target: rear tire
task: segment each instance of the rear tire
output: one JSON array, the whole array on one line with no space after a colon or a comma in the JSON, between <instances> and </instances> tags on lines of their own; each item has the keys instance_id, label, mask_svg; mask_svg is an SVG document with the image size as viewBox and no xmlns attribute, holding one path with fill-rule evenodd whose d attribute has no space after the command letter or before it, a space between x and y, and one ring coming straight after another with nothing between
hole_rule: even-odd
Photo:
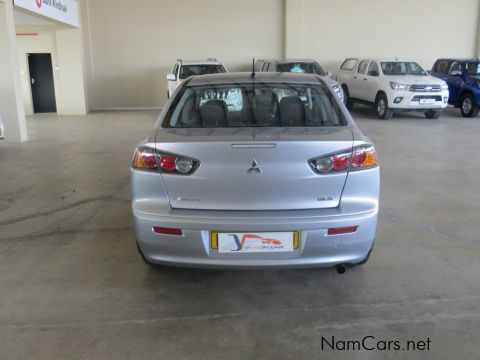
<instances>
[{"instance_id":1,"label":"rear tire","mask_svg":"<svg viewBox=\"0 0 480 360\"><path fill-rule=\"evenodd\" d=\"M354 103L352 99L350 98L348 88L345 86L343 86L344 96L344 103L348 110L352 110L354 105Z\"/></svg>"},{"instance_id":2,"label":"rear tire","mask_svg":"<svg viewBox=\"0 0 480 360\"><path fill-rule=\"evenodd\" d=\"M425 112L424 113L425 117L429 119L438 119L440 116L442 112L441 110L429 110Z\"/></svg>"},{"instance_id":3,"label":"rear tire","mask_svg":"<svg viewBox=\"0 0 480 360\"><path fill-rule=\"evenodd\" d=\"M375 103L375 107L377 114L378 118L384 120L390 119L393 115L393 110L388 107L388 102L387 98L385 94L381 94L377 96Z\"/></svg>"},{"instance_id":4,"label":"rear tire","mask_svg":"<svg viewBox=\"0 0 480 360\"><path fill-rule=\"evenodd\" d=\"M463 117L469 117L469 118L478 116L479 110L480 110L478 106L476 105L475 100L472 94L467 93L462 96L460 103L460 107L461 113Z\"/></svg>"}]
</instances>

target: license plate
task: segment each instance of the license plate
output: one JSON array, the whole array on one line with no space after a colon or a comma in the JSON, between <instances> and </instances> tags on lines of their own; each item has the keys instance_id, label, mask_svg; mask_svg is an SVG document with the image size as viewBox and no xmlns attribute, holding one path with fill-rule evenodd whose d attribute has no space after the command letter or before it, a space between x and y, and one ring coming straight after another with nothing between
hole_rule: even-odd
<instances>
[{"instance_id":1,"label":"license plate","mask_svg":"<svg viewBox=\"0 0 480 360\"><path fill-rule=\"evenodd\" d=\"M420 99L420 103L421 105L428 104L433 104L435 103L435 99L431 98L427 98L425 99Z\"/></svg>"},{"instance_id":2,"label":"license plate","mask_svg":"<svg viewBox=\"0 0 480 360\"><path fill-rule=\"evenodd\" d=\"M294 250L299 248L299 232L260 232L256 233L250 232L211 232L211 245L212 249L217 249L219 253L262 253L285 252L293 252Z\"/></svg>"}]
</instances>

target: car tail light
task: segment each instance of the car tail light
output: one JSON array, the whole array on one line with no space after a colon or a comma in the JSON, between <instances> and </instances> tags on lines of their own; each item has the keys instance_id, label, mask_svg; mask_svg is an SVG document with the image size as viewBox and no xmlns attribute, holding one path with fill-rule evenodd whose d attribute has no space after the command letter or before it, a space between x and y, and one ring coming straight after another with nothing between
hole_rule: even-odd
<instances>
[{"instance_id":1,"label":"car tail light","mask_svg":"<svg viewBox=\"0 0 480 360\"><path fill-rule=\"evenodd\" d=\"M198 168L199 162L193 159L182 157L177 155L165 154L157 152L149 148L137 148L134 155L132 166L134 169L141 170L158 171L171 174L188 175L193 173Z\"/></svg>"},{"instance_id":2,"label":"car tail light","mask_svg":"<svg viewBox=\"0 0 480 360\"><path fill-rule=\"evenodd\" d=\"M329 228L328 231L328 235L337 235L342 234L353 233L357 231L358 227L359 226L351 226L349 227L333 228Z\"/></svg>"},{"instance_id":3,"label":"car tail light","mask_svg":"<svg viewBox=\"0 0 480 360\"><path fill-rule=\"evenodd\" d=\"M320 157L309 160L309 164L316 173L325 174L350 170L360 170L374 167L378 165L375 150L372 145L362 145L353 148L353 150L343 151L325 156Z\"/></svg>"},{"instance_id":4,"label":"car tail light","mask_svg":"<svg viewBox=\"0 0 480 360\"><path fill-rule=\"evenodd\" d=\"M132 165L133 168L141 170L158 170L157 157L155 151L151 149L147 148L137 148L134 154Z\"/></svg>"}]
</instances>

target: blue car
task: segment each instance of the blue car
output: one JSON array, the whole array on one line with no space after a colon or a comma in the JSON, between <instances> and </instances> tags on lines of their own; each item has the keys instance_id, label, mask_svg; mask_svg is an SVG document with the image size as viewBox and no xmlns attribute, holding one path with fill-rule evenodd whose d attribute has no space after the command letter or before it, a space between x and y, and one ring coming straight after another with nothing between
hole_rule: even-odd
<instances>
[{"instance_id":1,"label":"blue car","mask_svg":"<svg viewBox=\"0 0 480 360\"><path fill-rule=\"evenodd\" d=\"M438 59L432 68L431 75L442 79L446 81L448 85L450 94L449 103L460 109L461 112L464 117L474 117L478 115L480 108L480 59Z\"/></svg>"}]
</instances>

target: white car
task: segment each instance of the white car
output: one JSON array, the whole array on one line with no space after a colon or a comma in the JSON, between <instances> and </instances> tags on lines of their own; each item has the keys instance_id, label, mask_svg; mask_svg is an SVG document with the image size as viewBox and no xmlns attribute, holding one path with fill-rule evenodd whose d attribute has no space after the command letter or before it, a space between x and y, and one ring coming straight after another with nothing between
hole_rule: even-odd
<instances>
[{"instance_id":1,"label":"white car","mask_svg":"<svg viewBox=\"0 0 480 360\"><path fill-rule=\"evenodd\" d=\"M374 105L379 119L389 119L395 111L422 111L427 118L433 119L439 117L443 109L447 107L449 95L448 86L445 81L431 76L416 62L384 59L373 59L347 58L343 63L337 75L337 79L342 85L347 106L350 110L355 102Z\"/></svg>"},{"instance_id":2,"label":"white car","mask_svg":"<svg viewBox=\"0 0 480 360\"><path fill-rule=\"evenodd\" d=\"M282 60L256 60L254 67L255 71L260 72L281 72L302 73L315 74L321 76L324 81L328 84L343 103L344 97L341 85L338 82L331 78L331 74L323 69L317 61L310 59L284 59Z\"/></svg>"},{"instance_id":3,"label":"white car","mask_svg":"<svg viewBox=\"0 0 480 360\"><path fill-rule=\"evenodd\" d=\"M223 73L227 72L226 68L224 67L222 63L215 59L211 58L211 59L195 61L186 61L179 59L176 62L173 68L171 73L167 75L168 85L167 93L167 97L170 98L179 85L186 79L191 76L198 75L218 73Z\"/></svg>"},{"instance_id":4,"label":"white car","mask_svg":"<svg viewBox=\"0 0 480 360\"><path fill-rule=\"evenodd\" d=\"M4 126L2 122L1 117L0 118L0 140L3 140L4 138Z\"/></svg>"}]
</instances>

